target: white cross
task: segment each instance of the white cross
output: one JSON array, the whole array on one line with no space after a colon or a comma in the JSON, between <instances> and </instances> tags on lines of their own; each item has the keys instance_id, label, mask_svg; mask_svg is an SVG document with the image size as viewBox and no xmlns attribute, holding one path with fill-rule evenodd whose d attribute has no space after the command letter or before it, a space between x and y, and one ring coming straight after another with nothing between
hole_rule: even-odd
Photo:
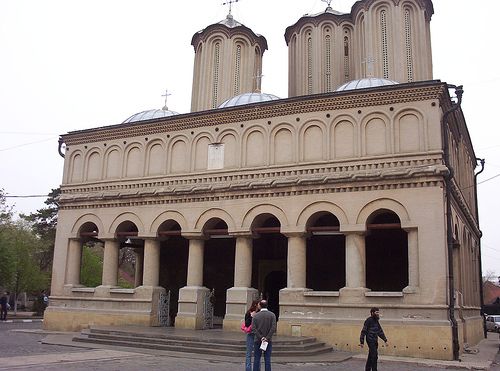
<instances>
[{"instance_id":1,"label":"white cross","mask_svg":"<svg viewBox=\"0 0 500 371\"><path fill-rule=\"evenodd\" d=\"M374 77L374 68L375 58L371 57L367 57L361 62L364 64L366 64L366 77Z\"/></svg>"},{"instance_id":2,"label":"white cross","mask_svg":"<svg viewBox=\"0 0 500 371\"><path fill-rule=\"evenodd\" d=\"M225 2L221 5L229 5L229 14L231 14L232 6L232 4L237 2L240 0L229 0Z\"/></svg>"},{"instance_id":3,"label":"white cross","mask_svg":"<svg viewBox=\"0 0 500 371\"><path fill-rule=\"evenodd\" d=\"M253 77L256 81L256 92L261 92L261 85L262 79L264 75L258 71L256 76L253 76Z\"/></svg>"},{"instance_id":4,"label":"white cross","mask_svg":"<svg viewBox=\"0 0 500 371\"><path fill-rule=\"evenodd\" d=\"M165 104L163 108L163 110L168 110L167 101L169 95L170 97L171 93L168 92L168 89L166 89L165 92L166 93L161 96L164 97L165 97Z\"/></svg>"}]
</instances>

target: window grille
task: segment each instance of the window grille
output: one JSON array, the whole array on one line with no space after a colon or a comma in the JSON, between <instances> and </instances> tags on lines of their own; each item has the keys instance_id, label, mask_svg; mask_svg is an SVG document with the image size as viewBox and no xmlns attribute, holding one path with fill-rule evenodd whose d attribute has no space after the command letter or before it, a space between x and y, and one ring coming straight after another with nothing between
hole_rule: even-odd
<instances>
[{"instance_id":1,"label":"window grille","mask_svg":"<svg viewBox=\"0 0 500 371\"><path fill-rule=\"evenodd\" d=\"M212 109L217 107L218 95L219 76L220 60L220 43L215 43L214 60L213 81Z\"/></svg>"},{"instance_id":2,"label":"window grille","mask_svg":"<svg viewBox=\"0 0 500 371\"><path fill-rule=\"evenodd\" d=\"M346 82L350 81L350 72L349 53L349 39L346 35L344 38L344 81Z\"/></svg>"},{"instance_id":3,"label":"window grille","mask_svg":"<svg viewBox=\"0 0 500 371\"><path fill-rule=\"evenodd\" d=\"M382 52L383 68L383 77L385 78L389 78L388 54L388 45L387 30L387 26L386 11L382 10L380 15L381 31Z\"/></svg>"},{"instance_id":4,"label":"window grille","mask_svg":"<svg viewBox=\"0 0 500 371\"><path fill-rule=\"evenodd\" d=\"M413 62L412 49L412 34L411 21L410 12L407 8L404 15L405 33L406 60L407 62L407 76L408 82L413 82L414 80Z\"/></svg>"},{"instance_id":5,"label":"window grille","mask_svg":"<svg viewBox=\"0 0 500 371\"><path fill-rule=\"evenodd\" d=\"M312 94L313 90L313 86L312 65L313 61L312 60L312 38L309 37L307 41L307 48L308 78L308 94Z\"/></svg>"},{"instance_id":6,"label":"window grille","mask_svg":"<svg viewBox=\"0 0 500 371\"><path fill-rule=\"evenodd\" d=\"M326 35L325 40L325 44L326 62L325 60L326 68L326 91L331 93L332 89L331 76L331 37L330 35Z\"/></svg>"},{"instance_id":7,"label":"window grille","mask_svg":"<svg viewBox=\"0 0 500 371\"><path fill-rule=\"evenodd\" d=\"M234 95L238 95L240 92L240 79L241 59L241 45L237 45L236 51L235 66L234 88Z\"/></svg>"}]
</instances>

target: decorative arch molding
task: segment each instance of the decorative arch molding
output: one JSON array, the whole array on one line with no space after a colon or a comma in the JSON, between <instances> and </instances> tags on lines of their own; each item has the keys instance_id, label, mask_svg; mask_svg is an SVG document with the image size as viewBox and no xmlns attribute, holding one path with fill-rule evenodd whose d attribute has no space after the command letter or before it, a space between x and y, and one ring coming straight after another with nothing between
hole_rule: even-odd
<instances>
[{"instance_id":1,"label":"decorative arch molding","mask_svg":"<svg viewBox=\"0 0 500 371\"><path fill-rule=\"evenodd\" d=\"M362 156L381 155L391 153L391 119L384 113L379 111L375 111L364 117L361 123L361 138ZM384 126L384 132L380 134L380 128L376 127L372 128L369 126L377 124L376 120L381 121ZM369 134L375 134L379 136L371 135ZM378 141L383 141L383 143L377 142ZM383 137L380 135L383 134Z\"/></svg>"},{"instance_id":2,"label":"decorative arch molding","mask_svg":"<svg viewBox=\"0 0 500 371\"><path fill-rule=\"evenodd\" d=\"M277 206L270 204L262 204L252 208L246 212L243 218L242 224L242 228L246 230L250 230L252 224L255 219L258 215L265 214L271 214L277 218L280 222L281 228L290 226L285 213L282 209Z\"/></svg>"},{"instance_id":3,"label":"decorative arch molding","mask_svg":"<svg viewBox=\"0 0 500 371\"><path fill-rule=\"evenodd\" d=\"M200 132L192 141L191 150L191 169L196 171L203 170L207 170L208 160L208 148L211 143L214 143L214 139L212 135L208 132Z\"/></svg>"},{"instance_id":4,"label":"decorative arch molding","mask_svg":"<svg viewBox=\"0 0 500 371\"><path fill-rule=\"evenodd\" d=\"M393 199L385 198L379 198L381 199L374 200L366 204L359 212L356 220L356 224L366 224L367 221L370 215L372 215L375 211L383 209L389 210L397 214L400 220L402 225L411 222L407 209L399 202Z\"/></svg>"},{"instance_id":5,"label":"decorative arch molding","mask_svg":"<svg viewBox=\"0 0 500 371\"><path fill-rule=\"evenodd\" d=\"M312 118L304 123L304 124L300 129L298 138L299 142L299 149L298 153L299 157L299 161L315 161L327 159L328 137L328 129L326 123L322 120L318 118ZM313 129L316 127L320 130L318 131ZM316 147L320 144L319 148Z\"/></svg>"},{"instance_id":6,"label":"decorative arch molding","mask_svg":"<svg viewBox=\"0 0 500 371\"><path fill-rule=\"evenodd\" d=\"M292 125L286 122L281 122L272 129L270 133L268 147L270 151L271 158L269 163L274 164L281 164L296 163L296 155L297 141L296 128ZM285 137L289 134L289 138Z\"/></svg>"},{"instance_id":7,"label":"decorative arch molding","mask_svg":"<svg viewBox=\"0 0 500 371\"><path fill-rule=\"evenodd\" d=\"M298 226L306 226L307 222L311 216L319 212L327 212L335 215L339 221L341 226L349 224L347 216L341 207L335 204L330 202L323 201L319 201L311 204L305 207L300 213L297 219L296 224Z\"/></svg>"},{"instance_id":8,"label":"decorative arch molding","mask_svg":"<svg viewBox=\"0 0 500 371\"><path fill-rule=\"evenodd\" d=\"M84 154L81 150L75 150L71 155L69 159L69 169L67 177L67 181L70 183L82 182L84 178L84 163L85 159Z\"/></svg>"},{"instance_id":9,"label":"decorative arch molding","mask_svg":"<svg viewBox=\"0 0 500 371\"><path fill-rule=\"evenodd\" d=\"M98 147L91 147L87 152L85 156L84 167L84 181L93 181L102 179L102 172L103 158L102 149ZM96 163L90 160L96 155Z\"/></svg>"},{"instance_id":10,"label":"decorative arch molding","mask_svg":"<svg viewBox=\"0 0 500 371\"><path fill-rule=\"evenodd\" d=\"M427 126L425 120L425 114L417 108L412 107L410 108L404 108L397 111L394 117L394 130L395 152L407 151L411 150L418 151L426 150L428 146L427 133ZM403 127L401 120L407 115L410 116L412 115L416 117L417 121L417 128L407 127ZM416 138L418 142L413 142Z\"/></svg>"},{"instance_id":11,"label":"decorative arch molding","mask_svg":"<svg viewBox=\"0 0 500 371\"><path fill-rule=\"evenodd\" d=\"M234 136L239 142L240 137L240 133L234 129L232 128L225 128L219 133L218 134L215 139L215 142L221 142L221 141L226 135L230 135Z\"/></svg>"},{"instance_id":12,"label":"decorative arch molding","mask_svg":"<svg viewBox=\"0 0 500 371\"><path fill-rule=\"evenodd\" d=\"M229 231L234 230L236 226L236 224L233 218L229 213L222 209L217 208L213 208L205 211L201 214L195 223L194 228L197 231L201 231L206 223L211 219L216 218L223 220L227 225Z\"/></svg>"},{"instance_id":13,"label":"decorative arch molding","mask_svg":"<svg viewBox=\"0 0 500 371\"><path fill-rule=\"evenodd\" d=\"M173 220L179 224L182 230L188 230L189 228L188 223L183 214L182 214L177 211L172 210L168 210L163 212L156 217L151 224L149 228L148 232L152 234L152 233L157 234L158 230L162 223L168 220Z\"/></svg>"},{"instance_id":14,"label":"decorative arch molding","mask_svg":"<svg viewBox=\"0 0 500 371\"><path fill-rule=\"evenodd\" d=\"M70 238L79 238L78 234L80 230L81 227L86 223L93 223L97 226L99 233L100 234L104 232L105 230L104 225L102 221L97 215L90 213L89 214L85 214L81 216L77 219L73 225Z\"/></svg>"},{"instance_id":15,"label":"decorative arch molding","mask_svg":"<svg viewBox=\"0 0 500 371\"><path fill-rule=\"evenodd\" d=\"M251 166L262 166L267 165L269 156L268 154L269 148L268 143L266 140L268 134L267 130L263 127L259 125L254 125L247 129L244 133L242 137L242 163L244 167ZM260 138L253 138L253 134L257 134L261 136ZM260 157L254 158L253 159L252 155L257 155L260 153ZM249 141L253 141L251 142L255 145L249 145ZM260 144L263 148L257 148ZM251 157L253 160L249 161ZM263 143L259 143L260 140Z\"/></svg>"},{"instance_id":16,"label":"decorative arch molding","mask_svg":"<svg viewBox=\"0 0 500 371\"><path fill-rule=\"evenodd\" d=\"M129 221L135 224L138 230L138 234L140 235L144 233L145 231L144 225L140 218L134 213L128 212L124 212L116 217L111 224L110 229L109 227L108 233L115 235L114 234L115 232L118 227L122 222Z\"/></svg>"}]
</instances>

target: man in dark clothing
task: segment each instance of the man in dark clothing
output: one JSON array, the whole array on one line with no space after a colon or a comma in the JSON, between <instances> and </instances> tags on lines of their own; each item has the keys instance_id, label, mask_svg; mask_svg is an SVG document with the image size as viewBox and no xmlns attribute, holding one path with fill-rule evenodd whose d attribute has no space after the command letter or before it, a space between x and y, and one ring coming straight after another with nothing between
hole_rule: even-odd
<instances>
[{"instance_id":1,"label":"man in dark clothing","mask_svg":"<svg viewBox=\"0 0 500 371\"><path fill-rule=\"evenodd\" d=\"M6 292L2 294L2 295L0 298L0 320L6 321L7 317L7 313L8 297L8 293Z\"/></svg>"},{"instance_id":2,"label":"man in dark clothing","mask_svg":"<svg viewBox=\"0 0 500 371\"><path fill-rule=\"evenodd\" d=\"M252 323L252 330L255 334L254 353L254 364L253 371L260 371L260 364L263 348L265 348L264 351L265 371L271 371L271 358L272 344L271 339L276 330L277 323L275 314L267 309L268 305L267 300L261 300L258 306L259 312L254 315Z\"/></svg>"},{"instance_id":3,"label":"man in dark clothing","mask_svg":"<svg viewBox=\"0 0 500 371\"><path fill-rule=\"evenodd\" d=\"M370 311L370 316L365 320L363 328L360 335L360 345L363 349L365 336L369 349L368 357L365 368L365 371L377 371L378 349L378 336L384 341L386 346L388 346L387 339L379 322L379 308L373 307Z\"/></svg>"}]
</instances>

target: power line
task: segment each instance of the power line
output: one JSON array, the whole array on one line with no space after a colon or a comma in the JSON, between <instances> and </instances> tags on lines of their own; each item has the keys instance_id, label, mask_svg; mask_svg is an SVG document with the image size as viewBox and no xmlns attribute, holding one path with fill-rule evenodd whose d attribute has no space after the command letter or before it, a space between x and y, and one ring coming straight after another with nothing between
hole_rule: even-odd
<instances>
[{"instance_id":1,"label":"power line","mask_svg":"<svg viewBox=\"0 0 500 371\"><path fill-rule=\"evenodd\" d=\"M50 138L41 140L33 142L25 143L14 146L1 149L0 148L0 152L9 150L14 149L21 147L30 145L39 143L44 142L55 139L57 137L52 137Z\"/></svg>"},{"instance_id":2,"label":"power line","mask_svg":"<svg viewBox=\"0 0 500 371\"><path fill-rule=\"evenodd\" d=\"M58 133L51 133L33 132L25 132L7 131L0 131L0 134L19 135L49 135L51 136L58 135Z\"/></svg>"},{"instance_id":3,"label":"power line","mask_svg":"<svg viewBox=\"0 0 500 371\"><path fill-rule=\"evenodd\" d=\"M482 181L478 183L478 185L486 182L495 178L496 178L500 176L500 172L499 174L497 174L492 177Z\"/></svg>"},{"instance_id":4,"label":"power line","mask_svg":"<svg viewBox=\"0 0 500 371\"><path fill-rule=\"evenodd\" d=\"M3 197L8 198L39 198L43 197L45 198L49 196L46 194L44 195L6 195Z\"/></svg>"}]
</instances>

